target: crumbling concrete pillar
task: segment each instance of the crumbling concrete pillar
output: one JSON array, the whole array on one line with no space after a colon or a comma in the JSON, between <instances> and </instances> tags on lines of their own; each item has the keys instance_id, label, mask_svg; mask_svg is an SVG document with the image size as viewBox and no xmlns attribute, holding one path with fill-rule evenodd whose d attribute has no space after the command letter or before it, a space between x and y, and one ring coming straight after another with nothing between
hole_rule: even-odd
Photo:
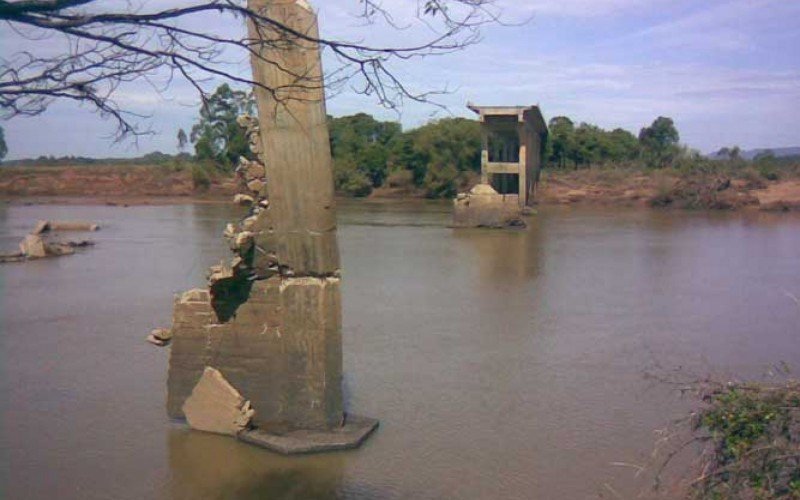
<instances>
[{"instance_id":1,"label":"crumbling concrete pillar","mask_svg":"<svg viewBox=\"0 0 800 500\"><path fill-rule=\"evenodd\" d=\"M316 451L356 446L377 426L377 420L345 416L342 398L342 361L340 271L332 167L326 117L320 55L314 39L318 37L317 17L304 0L249 0L248 8L280 24L249 24L250 37L257 42L252 61L259 118L241 117L240 124L246 126L255 160L243 159L237 170L247 188L250 213L239 224L229 224L224 233L236 255L230 265L215 266L210 273L208 290L193 290L176 299L171 334L168 410L171 417L184 417L185 402L208 366L213 368L252 405L255 430L240 433L240 439L286 453Z\"/></svg>"},{"instance_id":2,"label":"crumbling concrete pillar","mask_svg":"<svg viewBox=\"0 0 800 500\"><path fill-rule=\"evenodd\" d=\"M274 253L278 262L298 275L330 275L339 272L339 257L336 235L333 176L320 56L317 43L291 36L280 44L265 42L252 58L254 80L272 90L256 87L262 145L268 156L266 164L270 213L267 227L261 227L262 234L256 241ZM247 6L269 18L277 20L290 29L316 39L319 35L316 16L304 0L250 0ZM251 23L249 28L251 39L287 38L284 32ZM257 263L266 257L256 255Z\"/></svg>"}]
</instances>

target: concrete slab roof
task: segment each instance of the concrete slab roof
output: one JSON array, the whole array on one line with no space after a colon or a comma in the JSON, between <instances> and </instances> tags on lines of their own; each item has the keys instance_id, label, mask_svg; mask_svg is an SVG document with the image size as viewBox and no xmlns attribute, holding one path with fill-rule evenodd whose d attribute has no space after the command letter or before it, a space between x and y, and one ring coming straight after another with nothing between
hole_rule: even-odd
<instances>
[{"instance_id":1,"label":"concrete slab roof","mask_svg":"<svg viewBox=\"0 0 800 500\"><path fill-rule=\"evenodd\" d=\"M482 121L484 117L491 116L517 116L519 120L526 122L533 126L538 132L547 133L547 126L543 116L539 107L535 105L525 106L479 106L472 103L467 103L468 108L480 116Z\"/></svg>"}]
</instances>

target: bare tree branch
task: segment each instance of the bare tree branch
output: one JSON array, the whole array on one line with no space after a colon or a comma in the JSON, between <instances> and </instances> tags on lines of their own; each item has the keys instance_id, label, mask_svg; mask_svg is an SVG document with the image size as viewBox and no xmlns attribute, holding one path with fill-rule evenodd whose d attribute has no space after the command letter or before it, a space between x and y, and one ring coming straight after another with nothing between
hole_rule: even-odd
<instances>
[{"instance_id":1,"label":"bare tree branch","mask_svg":"<svg viewBox=\"0 0 800 500\"><path fill-rule=\"evenodd\" d=\"M294 89L320 89L324 77L292 73L277 61L267 60L260 49L265 44L280 48L315 42L333 54L339 65L324 75L329 90L336 91L348 83L357 92L375 97L384 106L397 109L404 100L428 102L439 92L414 92L396 76L392 65L403 60L453 53L479 41L481 28L487 24L499 22L499 12L493 5L494 0L418 0L416 19L427 26L431 37L407 46L376 46L356 41L310 36L247 7L245 0L206 0L193 5L140 13L131 8L123 12L103 11L103 3L98 0L0 0L0 18L24 36L31 37L53 34L64 38L63 48L57 56L45 57L25 51L0 59L0 104L3 118L41 114L54 100L71 100L86 104L117 123L117 138L141 133L133 118L114 98L115 91L124 83L161 74L168 74L167 85L177 77L189 83L205 101L214 81L225 80L262 89L277 98ZM226 57L242 60L242 56L255 57L291 75L291 83L283 88L270 88L232 70L233 65ZM210 14L246 21L256 27L258 37L251 38L242 31L242 37L228 37L191 27L192 22ZM381 18L394 29L403 29L376 0L358 0L363 5L359 15L368 23Z\"/></svg>"}]
</instances>

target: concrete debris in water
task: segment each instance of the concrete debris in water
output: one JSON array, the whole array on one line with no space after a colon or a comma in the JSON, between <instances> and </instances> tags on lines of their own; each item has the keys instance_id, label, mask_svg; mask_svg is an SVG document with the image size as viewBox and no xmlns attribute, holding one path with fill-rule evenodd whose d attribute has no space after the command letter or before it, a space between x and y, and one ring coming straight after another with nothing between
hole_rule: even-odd
<instances>
[{"instance_id":1,"label":"concrete debris in water","mask_svg":"<svg viewBox=\"0 0 800 500\"><path fill-rule=\"evenodd\" d=\"M19 243L19 252L10 254L0 254L0 263L17 262L36 259L74 254L76 249L91 246L95 243L86 240L61 242L45 240L42 235L51 231L95 231L100 228L96 224L80 222L55 222L43 220L39 220L30 233Z\"/></svg>"},{"instance_id":2,"label":"concrete debris in water","mask_svg":"<svg viewBox=\"0 0 800 500\"><path fill-rule=\"evenodd\" d=\"M206 367L200 379L183 405L183 411L190 426L194 429L207 432L234 436L248 427L255 412L251 407L250 402L244 399L241 395L225 378L219 371L212 367Z\"/></svg>"},{"instance_id":3,"label":"concrete debris in water","mask_svg":"<svg viewBox=\"0 0 800 500\"><path fill-rule=\"evenodd\" d=\"M488 184L478 184L467 193L460 193L454 201L454 207L453 226L459 228L490 228L525 227L525 223L521 218L522 213L520 209L517 195L501 195Z\"/></svg>"},{"instance_id":4,"label":"concrete debris in water","mask_svg":"<svg viewBox=\"0 0 800 500\"><path fill-rule=\"evenodd\" d=\"M168 346L172 338L172 334L171 330L162 328L158 328L151 331L151 332L146 339L148 343L161 347Z\"/></svg>"},{"instance_id":5,"label":"concrete debris in water","mask_svg":"<svg viewBox=\"0 0 800 500\"><path fill-rule=\"evenodd\" d=\"M47 253L45 247L44 242L40 236L33 234L29 234L19 243L20 253L31 259L42 258L46 257Z\"/></svg>"},{"instance_id":6,"label":"concrete debris in water","mask_svg":"<svg viewBox=\"0 0 800 500\"><path fill-rule=\"evenodd\" d=\"M38 234L29 234L19 243L19 252L11 254L4 254L0 255L0 263L17 262L74 254L76 248L81 248L93 245L94 243L90 241L47 242Z\"/></svg>"},{"instance_id":7,"label":"concrete debris in water","mask_svg":"<svg viewBox=\"0 0 800 500\"><path fill-rule=\"evenodd\" d=\"M37 222L32 234L38 235L50 231L91 231L91 232L99 230L100 226L94 223L81 221L53 221L41 220Z\"/></svg>"}]
</instances>

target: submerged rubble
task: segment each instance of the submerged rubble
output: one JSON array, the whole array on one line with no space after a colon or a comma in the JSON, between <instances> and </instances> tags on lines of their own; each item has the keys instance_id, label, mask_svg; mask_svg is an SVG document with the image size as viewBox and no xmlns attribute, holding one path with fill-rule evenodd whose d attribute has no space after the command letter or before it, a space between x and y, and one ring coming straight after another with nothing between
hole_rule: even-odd
<instances>
[{"instance_id":1,"label":"submerged rubble","mask_svg":"<svg viewBox=\"0 0 800 500\"><path fill-rule=\"evenodd\" d=\"M92 241L87 240L73 241L47 241L43 235L52 231L95 231L100 228L97 224L82 222L55 222L39 220L33 229L19 244L19 252L8 254L0 254L0 263L17 262L75 254L75 249L95 245Z\"/></svg>"}]
</instances>

